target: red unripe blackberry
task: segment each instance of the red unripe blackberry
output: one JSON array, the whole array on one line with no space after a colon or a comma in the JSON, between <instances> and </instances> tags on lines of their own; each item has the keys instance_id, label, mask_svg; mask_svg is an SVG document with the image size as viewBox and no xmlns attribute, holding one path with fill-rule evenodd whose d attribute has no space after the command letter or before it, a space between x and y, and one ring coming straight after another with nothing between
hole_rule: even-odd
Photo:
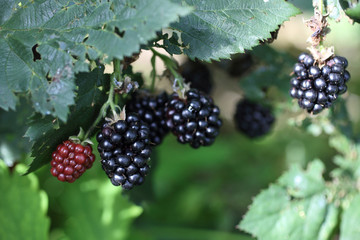
<instances>
[{"instance_id":1,"label":"red unripe blackberry","mask_svg":"<svg viewBox=\"0 0 360 240\"><path fill-rule=\"evenodd\" d=\"M219 130L222 125L222 121L219 117L220 111L218 107L213 102L212 98L195 89L191 89L185 93L185 99L181 98L175 93L172 94L167 105L167 109L166 113L167 117L167 125L175 136L177 136L178 141L183 144L188 143L194 148L197 148L201 146L208 146L212 144L219 133Z\"/></svg>"},{"instance_id":2,"label":"red unripe blackberry","mask_svg":"<svg viewBox=\"0 0 360 240\"><path fill-rule=\"evenodd\" d=\"M148 162L150 159L151 150L150 131L148 124L141 120L139 115L135 113L128 113L125 119L112 122L108 122L104 124L100 132L97 134L98 148L101 158L101 164L103 169L109 178L112 184L116 186L122 186L123 189L130 190L136 185L142 184L150 168Z\"/></svg>"},{"instance_id":3,"label":"red unripe blackberry","mask_svg":"<svg viewBox=\"0 0 360 240\"><path fill-rule=\"evenodd\" d=\"M52 167L50 171L53 176L58 178L58 180L62 181L66 181L70 183L74 182L78 178L86 171L84 170L91 168L95 160L95 156L92 152L92 148L89 144L84 146L79 143L75 143L70 140L68 140L57 146L59 147L55 150L52 155L51 165Z\"/></svg>"}]
</instances>

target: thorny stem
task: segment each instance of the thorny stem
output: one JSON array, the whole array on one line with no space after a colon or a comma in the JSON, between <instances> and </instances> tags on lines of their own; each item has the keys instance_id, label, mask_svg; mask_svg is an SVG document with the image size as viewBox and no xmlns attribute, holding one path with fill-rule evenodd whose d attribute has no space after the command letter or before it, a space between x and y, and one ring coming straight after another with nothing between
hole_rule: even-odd
<instances>
[{"instance_id":1,"label":"thorny stem","mask_svg":"<svg viewBox=\"0 0 360 240\"><path fill-rule=\"evenodd\" d=\"M149 49L153 52L154 56L158 56L164 63L166 67L174 77L174 82L172 82L174 85L175 86L177 85L180 89L181 90L185 89L184 82L183 82L184 80L182 76L177 72L177 66L175 62L172 59L165 55L160 53L154 49L152 48Z\"/></svg>"}]
</instances>

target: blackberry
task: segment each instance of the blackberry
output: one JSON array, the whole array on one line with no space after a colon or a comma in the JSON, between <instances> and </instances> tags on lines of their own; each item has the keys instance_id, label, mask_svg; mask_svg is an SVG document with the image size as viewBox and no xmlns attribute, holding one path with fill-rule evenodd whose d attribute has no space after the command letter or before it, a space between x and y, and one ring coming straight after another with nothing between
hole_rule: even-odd
<instances>
[{"instance_id":1,"label":"blackberry","mask_svg":"<svg viewBox=\"0 0 360 240\"><path fill-rule=\"evenodd\" d=\"M88 169L92 167L95 157L92 153L92 148L89 144L84 146L80 144L75 143L72 141L68 140L57 146L59 147L55 150L52 155L51 165L52 167L50 171L52 175L62 182L66 181L70 183L74 182L77 179Z\"/></svg>"},{"instance_id":2,"label":"blackberry","mask_svg":"<svg viewBox=\"0 0 360 240\"><path fill-rule=\"evenodd\" d=\"M243 99L238 102L235 113L234 117L234 121L236 126L238 130L242 132L250 138L254 138L262 136L269 132L273 124L275 119L270 110L266 108L261 105L251 101L247 99Z\"/></svg>"},{"instance_id":3,"label":"blackberry","mask_svg":"<svg viewBox=\"0 0 360 240\"><path fill-rule=\"evenodd\" d=\"M190 83L191 88L194 88L199 90L205 93L206 94L210 94L212 89L213 85L210 72L207 66L204 64L198 61L191 61L189 60L181 66L180 71L186 83Z\"/></svg>"},{"instance_id":4,"label":"blackberry","mask_svg":"<svg viewBox=\"0 0 360 240\"><path fill-rule=\"evenodd\" d=\"M320 68L312 56L306 53L299 54L298 61L294 67L295 78L294 76L290 82L291 86L290 93L290 97L297 99L300 107L307 110L308 113L316 114L319 113L326 108L329 108L338 97L339 95L344 94L347 90L346 84L350 78L350 74L346 69L348 65L348 62L345 57L335 56L329 59L325 63L325 65Z\"/></svg>"},{"instance_id":5,"label":"blackberry","mask_svg":"<svg viewBox=\"0 0 360 240\"><path fill-rule=\"evenodd\" d=\"M212 98L195 89L191 89L185 93L185 99L180 98L177 93L172 94L167 105L167 109L166 113L167 119L167 125L174 135L176 135L179 142L184 144L189 143L191 147L196 148L203 146L208 146L212 144L219 133L219 130L222 125L222 121L219 117L220 111L218 107L213 102Z\"/></svg>"},{"instance_id":6,"label":"blackberry","mask_svg":"<svg viewBox=\"0 0 360 240\"><path fill-rule=\"evenodd\" d=\"M130 190L136 185L142 184L150 168L148 162L150 159L151 152L150 141L150 128L146 123L141 120L140 116L136 113L128 113L125 120L107 121L102 127L101 131L97 134L98 148L101 158L101 164L104 171L110 179L112 184L116 186L121 185L123 189Z\"/></svg>"},{"instance_id":7,"label":"blackberry","mask_svg":"<svg viewBox=\"0 0 360 240\"><path fill-rule=\"evenodd\" d=\"M159 145L162 141L165 136L169 131L169 130L166 124L165 115L165 106L168 100L168 95L165 91L156 96L152 96L146 92L141 93L135 92L129 102L128 100L126 107L129 112L134 112L138 113L142 121L148 124L150 129L150 142L154 145Z\"/></svg>"}]
</instances>

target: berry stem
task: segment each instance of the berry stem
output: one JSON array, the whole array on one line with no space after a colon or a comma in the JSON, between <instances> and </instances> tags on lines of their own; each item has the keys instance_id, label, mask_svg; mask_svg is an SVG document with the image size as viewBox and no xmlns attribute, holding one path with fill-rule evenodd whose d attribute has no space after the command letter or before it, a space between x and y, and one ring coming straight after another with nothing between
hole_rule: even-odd
<instances>
[{"instance_id":1,"label":"berry stem","mask_svg":"<svg viewBox=\"0 0 360 240\"><path fill-rule=\"evenodd\" d=\"M151 48L149 49L153 52L154 56L158 56L164 63L166 67L170 72L173 76L174 78L173 82L172 82L174 86L173 86L174 88L178 87L181 90L185 89L184 81L183 77L179 74L177 70L177 66L176 62L172 59L165 55L160 53L153 48Z\"/></svg>"},{"instance_id":2,"label":"berry stem","mask_svg":"<svg viewBox=\"0 0 360 240\"><path fill-rule=\"evenodd\" d=\"M109 105L112 110L113 114L115 113L116 115L115 105L113 101L114 95L114 83L111 82L110 84L110 88L108 98L101 108L97 117L91 126L87 131L83 139L80 140L82 141L88 138L98 124L106 115Z\"/></svg>"},{"instance_id":3,"label":"berry stem","mask_svg":"<svg viewBox=\"0 0 360 240\"><path fill-rule=\"evenodd\" d=\"M150 90L153 93L155 91L155 87L156 75L156 55L154 54L151 59L152 70L150 74L152 80Z\"/></svg>"}]
</instances>

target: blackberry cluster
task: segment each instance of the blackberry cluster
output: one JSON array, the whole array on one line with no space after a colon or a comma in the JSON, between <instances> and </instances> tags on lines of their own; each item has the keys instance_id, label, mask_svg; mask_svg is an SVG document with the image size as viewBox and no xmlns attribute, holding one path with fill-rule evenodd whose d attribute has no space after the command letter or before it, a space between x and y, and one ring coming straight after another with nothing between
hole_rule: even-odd
<instances>
[{"instance_id":1,"label":"blackberry cluster","mask_svg":"<svg viewBox=\"0 0 360 240\"><path fill-rule=\"evenodd\" d=\"M269 132L273 123L275 119L270 110L266 108L259 104L250 101L246 99L239 101L236 107L236 111L234 117L235 124L238 129L249 137L254 138L262 136Z\"/></svg>"},{"instance_id":2,"label":"blackberry cluster","mask_svg":"<svg viewBox=\"0 0 360 240\"><path fill-rule=\"evenodd\" d=\"M168 100L168 96L166 92L164 92L156 96L151 96L148 94L139 94L136 91L133 95L131 100L127 103L126 107L129 112L135 112L139 114L141 120L145 122L149 125L150 131L150 142L154 145L159 145L162 141L164 137L169 131L169 130L166 124L165 115L165 107Z\"/></svg>"},{"instance_id":3,"label":"blackberry cluster","mask_svg":"<svg viewBox=\"0 0 360 240\"><path fill-rule=\"evenodd\" d=\"M184 144L189 143L193 148L197 148L201 146L207 146L212 144L219 133L219 129L223 123L219 118L220 111L218 107L214 105L213 100L196 89L191 89L185 93L185 99L180 98L175 92L170 97L167 108L167 125L174 135L176 135L179 142Z\"/></svg>"},{"instance_id":4,"label":"blackberry cluster","mask_svg":"<svg viewBox=\"0 0 360 240\"><path fill-rule=\"evenodd\" d=\"M108 122L104 124L100 132L97 134L98 148L101 158L101 163L104 170L108 177L110 178L113 185L117 186L121 185L124 189L128 190L132 189L134 185L140 185L144 182L144 178L150 170L148 163L151 154L150 141L150 130L147 124L141 121L139 116L134 113L127 114L127 115L125 120L120 120L112 124Z\"/></svg>"},{"instance_id":5,"label":"blackberry cluster","mask_svg":"<svg viewBox=\"0 0 360 240\"><path fill-rule=\"evenodd\" d=\"M84 146L80 144L77 144L69 140L68 140L57 146L59 147L55 150L52 155L51 165L52 167L50 171L52 175L62 182L66 181L70 183L74 182L77 179L88 169L92 167L95 157L92 153L92 147L89 145Z\"/></svg>"},{"instance_id":6,"label":"blackberry cluster","mask_svg":"<svg viewBox=\"0 0 360 240\"><path fill-rule=\"evenodd\" d=\"M210 94L212 89L213 85L211 77L211 73L206 65L200 62L196 61L188 61L182 65L180 69L182 75L186 83L190 83L190 87L193 88L197 89L205 93L206 94Z\"/></svg>"},{"instance_id":7,"label":"blackberry cluster","mask_svg":"<svg viewBox=\"0 0 360 240\"><path fill-rule=\"evenodd\" d=\"M298 100L298 103L301 108L305 109L310 113L316 114L321 112L324 108L329 108L339 96L347 91L346 83L350 80L350 74L346 69L348 65L347 59L339 56L335 56L328 60L324 66L320 68L316 65L314 59L310 54L303 53L298 56L298 63L295 64L294 71L296 77L291 78L291 82L292 87L290 91L290 96Z\"/></svg>"}]
</instances>

